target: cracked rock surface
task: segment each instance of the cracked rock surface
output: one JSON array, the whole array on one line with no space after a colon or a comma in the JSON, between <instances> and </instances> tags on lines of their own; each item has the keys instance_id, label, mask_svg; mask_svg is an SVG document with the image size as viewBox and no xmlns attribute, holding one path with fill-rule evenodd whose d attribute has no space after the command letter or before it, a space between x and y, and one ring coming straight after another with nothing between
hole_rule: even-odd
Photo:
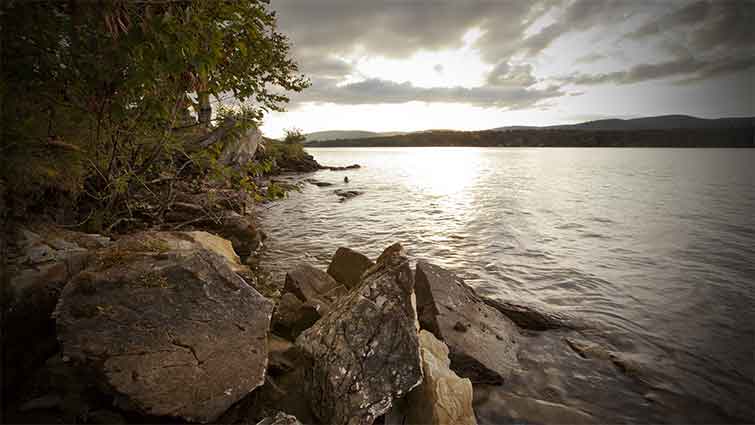
<instances>
[{"instance_id":1,"label":"cracked rock surface","mask_svg":"<svg viewBox=\"0 0 755 425\"><path fill-rule=\"evenodd\" d=\"M312 358L312 367L307 371L305 380L312 410L324 424L370 424L390 408L394 399L405 395L423 380L416 314L413 298L413 279L408 259L400 246L394 245L376 266L367 271L361 283L354 290L334 304L330 312L298 337L297 345Z\"/></svg>"},{"instance_id":2,"label":"cracked rock surface","mask_svg":"<svg viewBox=\"0 0 755 425\"><path fill-rule=\"evenodd\" d=\"M237 275L224 257L204 248L171 250L169 245L157 243L151 238L137 236L120 241L98 255L96 265L77 275L64 289L55 312L58 338L64 355L96 372L101 385L111 391L120 407L149 415L181 417L191 421L210 422L264 381L268 353L267 336L273 305Z\"/></svg>"},{"instance_id":3,"label":"cracked rock surface","mask_svg":"<svg viewBox=\"0 0 755 425\"><path fill-rule=\"evenodd\" d=\"M501 312L485 303L463 281L447 270L423 261L418 261L415 272L418 317L422 328L428 330L445 343L450 350L451 367L459 376L468 378L474 383L503 383L518 366L517 354L519 349L520 334L515 324Z\"/></svg>"}]
</instances>

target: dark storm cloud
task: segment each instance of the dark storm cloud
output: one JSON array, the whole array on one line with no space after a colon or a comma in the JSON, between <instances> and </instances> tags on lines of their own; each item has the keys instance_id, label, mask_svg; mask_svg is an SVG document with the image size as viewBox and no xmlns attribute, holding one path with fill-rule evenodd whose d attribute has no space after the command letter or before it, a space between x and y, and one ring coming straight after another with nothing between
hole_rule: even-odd
<instances>
[{"instance_id":1,"label":"dark storm cloud","mask_svg":"<svg viewBox=\"0 0 755 425\"><path fill-rule=\"evenodd\" d=\"M612 83L620 85L637 83L650 80L670 78L684 78L679 82L686 83L713 78L732 73L745 71L755 67L755 58L751 57L731 58L720 61L703 61L692 58L677 59L655 64L641 64L624 71L594 74L585 74L579 73L560 79L561 82L581 85L592 85Z\"/></svg>"},{"instance_id":2,"label":"dark storm cloud","mask_svg":"<svg viewBox=\"0 0 755 425\"><path fill-rule=\"evenodd\" d=\"M655 20L652 20L644 24L634 31L626 35L628 38L637 39L643 39L671 30L680 26L687 26L698 23L705 19L711 8L709 1L699 1L680 8Z\"/></svg>"},{"instance_id":3,"label":"dark storm cloud","mask_svg":"<svg viewBox=\"0 0 755 425\"><path fill-rule=\"evenodd\" d=\"M403 103L411 101L462 103L483 106L496 106L504 108L515 109L530 107L544 100L561 96L565 94L556 86L539 89L519 87L493 87L487 86L471 88L457 87L437 87L427 88L415 86L407 82L401 83L378 79L369 79L355 83L337 86L335 80L314 80L311 88L293 97L295 102L324 102L348 104Z\"/></svg>"},{"instance_id":4,"label":"dark storm cloud","mask_svg":"<svg viewBox=\"0 0 755 425\"><path fill-rule=\"evenodd\" d=\"M272 8L278 12L280 28L292 39L294 55L314 82L313 87L293 97L294 101L313 101L351 104L366 103L394 103L421 100L431 102L454 102L518 108L563 95L560 89L533 89L542 84L533 65L541 52L568 34L594 30L608 38L644 43L642 59L629 57L626 52L612 58L626 63L626 68L598 74L590 71L590 64L610 56L602 52L587 53L576 59L575 68L562 82L585 85L602 84L629 84L665 78L688 82L717 77L750 68L753 44L753 3L749 1L684 1L671 4L652 1L549 0L437 1L272 0ZM354 66L338 57L382 56L393 58L406 58L422 50L428 51L457 48L464 44L463 36L476 27L482 34L474 43L483 61L493 66L484 86L469 89L449 87L425 88L376 79L338 86L347 75L355 75ZM645 21L623 37L615 30L630 18ZM668 52L664 58L652 53L651 46L662 47ZM663 8L670 9L665 13L654 13Z\"/></svg>"},{"instance_id":5,"label":"dark storm cloud","mask_svg":"<svg viewBox=\"0 0 755 425\"><path fill-rule=\"evenodd\" d=\"M747 0L741 1L718 1L700 1L689 4L656 19L652 19L635 30L626 35L626 39L643 40L656 36L665 36L671 39L676 39L678 44L683 44L687 51L707 50L722 47L729 49L755 44L755 26L753 22L755 15L755 3Z\"/></svg>"},{"instance_id":6,"label":"dark storm cloud","mask_svg":"<svg viewBox=\"0 0 755 425\"><path fill-rule=\"evenodd\" d=\"M519 48L527 52L531 55L535 55L539 53L565 34L578 31L585 31L595 27L608 25L626 20L643 7L643 1L631 2L620 0L612 1L582 0L575 0L565 3L563 13L557 17L555 22L545 27L541 31L522 40Z\"/></svg>"}]
</instances>

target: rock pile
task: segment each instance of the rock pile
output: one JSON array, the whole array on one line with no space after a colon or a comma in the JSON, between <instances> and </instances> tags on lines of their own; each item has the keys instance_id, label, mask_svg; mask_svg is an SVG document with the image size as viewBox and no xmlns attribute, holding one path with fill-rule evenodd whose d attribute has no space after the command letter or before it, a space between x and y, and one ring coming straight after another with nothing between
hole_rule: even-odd
<instances>
[{"instance_id":1,"label":"rock pile","mask_svg":"<svg viewBox=\"0 0 755 425\"><path fill-rule=\"evenodd\" d=\"M19 331L3 333L6 354L4 371L15 397L4 419L11 422L50 422L116 423L176 421L293 425L302 423L325 424L478 424L508 422L547 423L551 422L598 423L589 406L575 405L560 393L553 367L537 367L553 360L594 364L601 372L615 367L617 357L597 357L576 339L561 334L569 329L560 316L539 312L514 302L493 302L483 298L453 273L421 260L413 270L401 244L390 245L375 261L349 248L337 249L326 272L305 264L291 266L276 302L257 292L253 274L240 258L234 242L206 232L141 232L112 241L97 235L23 230L19 233L11 258L14 273L6 290L11 296L4 305L6 326L31 329L36 342Z\"/></svg>"}]
</instances>

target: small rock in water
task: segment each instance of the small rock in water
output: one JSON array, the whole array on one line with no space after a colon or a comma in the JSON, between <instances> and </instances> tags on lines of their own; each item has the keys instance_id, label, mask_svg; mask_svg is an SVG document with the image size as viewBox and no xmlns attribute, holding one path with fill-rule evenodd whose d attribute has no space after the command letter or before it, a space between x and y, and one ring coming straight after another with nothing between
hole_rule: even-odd
<instances>
[{"instance_id":1,"label":"small rock in water","mask_svg":"<svg viewBox=\"0 0 755 425\"><path fill-rule=\"evenodd\" d=\"M360 195L364 193L364 192L356 190L345 190L337 189L332 193L334 193L340 198L338 202L344 202L347 200Z\"/></svg>"},{"instance_id":2,"label":"small rock in water","mask_svg":"<svg viewBox=\"0 0 755 425\"><path fill-rule=\"evenodd\" d=\"M317 180L316 179L308 178L310 179L306 179L305 181L313 185L320 187L324 187L333 186L333 183L326 182Z\"/></svg>"}]
</instances>

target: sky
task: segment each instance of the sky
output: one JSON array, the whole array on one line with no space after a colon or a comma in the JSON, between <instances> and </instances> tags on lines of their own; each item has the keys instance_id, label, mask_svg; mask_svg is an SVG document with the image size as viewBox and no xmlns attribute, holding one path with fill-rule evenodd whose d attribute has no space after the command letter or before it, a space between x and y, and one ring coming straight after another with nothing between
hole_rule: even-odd
<instances>
[{"instance_id":1,"label":"sky","mask_svg":"<svg viewBox=\"0 0 755 425\"><path fill-rule=\"evenodd\" d=\"M554 125L606 118L625 118L669 114L685 114L708 118L755 115L755 0L676 1L672 0L492 0L488 1L358 0L271 0L271 8L277 12L279 30L291 39L291 54L312 85L301 93L290 93L286 112L267 113L262 129L269 137L280 137L286 129L298 128L306 133L325 130L414 131L433 129L477 130L513 125Z\"/></svg>"}]
</instances>

